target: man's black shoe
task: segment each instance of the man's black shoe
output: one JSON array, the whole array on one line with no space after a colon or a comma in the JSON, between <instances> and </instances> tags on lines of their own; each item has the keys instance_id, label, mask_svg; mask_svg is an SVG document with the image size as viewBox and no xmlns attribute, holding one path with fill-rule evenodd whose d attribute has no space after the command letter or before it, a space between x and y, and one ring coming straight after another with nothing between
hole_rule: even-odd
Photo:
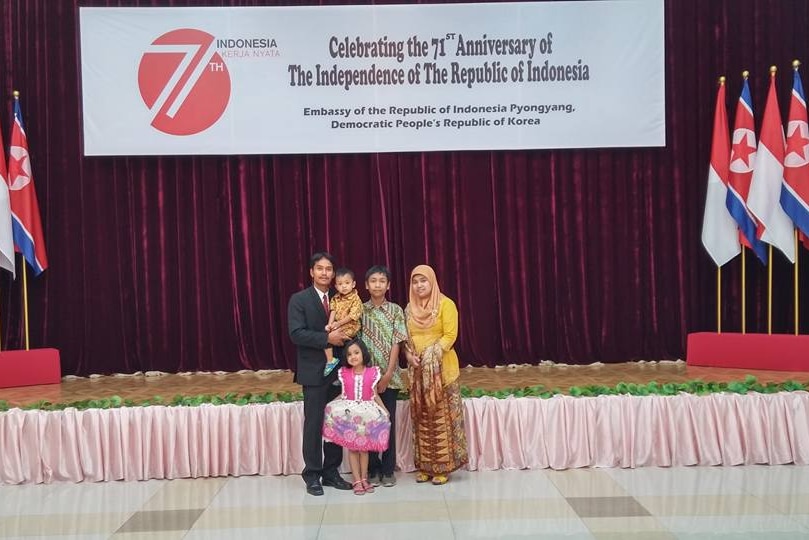
<instances>
[{"instance_id":1,"label":"man's black shoe","mask_svg":"<svg viewBox=\"0 0 809 540\"><path fill-rule=\"evenodd\" d=\"M306 492L314 496L320 496L324 495L323 487L318 479L314 479L306 482Z\"/></svg>"},{"instance_id":2,"label":"man's black shoe","mask_svg":"<svg viewBox=\"0 0 809 540\"><path fill-rule=\"evenodd\" d=\"M322 486L329 486L339 490L352 490L352 485L339 476L330 476L326 477L324 476L322 480Z\"/></svg>"}]
</instances>

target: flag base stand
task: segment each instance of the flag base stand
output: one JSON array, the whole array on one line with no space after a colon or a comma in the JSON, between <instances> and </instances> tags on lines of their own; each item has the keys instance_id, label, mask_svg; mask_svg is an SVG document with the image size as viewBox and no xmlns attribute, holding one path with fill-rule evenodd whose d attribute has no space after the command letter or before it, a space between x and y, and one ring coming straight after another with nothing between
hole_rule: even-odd
<instances>
[{"instance_id":1,"label":"flag base stand","mask_svg":"<svg viewBox=\"0 0 809 540\"><path fill-rule=\"evenodd\" d=\"M61 368L59 350L52 348L21 350L0 351L0 388L6 388L38 385L57 384L61 383Z\"/></svg>"},{"instance_id":2,"label":"flag base stand","mask_svg":"<svg viewBox=\"0 0 809 540\"><path fill-rule=\"evenodd\" d=\"M688 334L687 339L686 364L694 366L759 370L796 371L809 371L809 335L734 333L721 333L704 332Z\"/></svg>"}]
</instances>

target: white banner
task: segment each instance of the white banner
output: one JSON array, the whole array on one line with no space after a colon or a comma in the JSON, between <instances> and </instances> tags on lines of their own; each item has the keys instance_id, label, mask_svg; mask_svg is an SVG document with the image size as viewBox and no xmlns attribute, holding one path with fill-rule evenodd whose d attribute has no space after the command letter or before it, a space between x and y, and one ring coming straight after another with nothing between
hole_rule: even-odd
<instances>
[{"instance_id":1,"label":"white banner","mask_svg":"<svg viewBox=\"0 0 809 540\"><path fill-rule=\"evenodd\" d=\"M81 58L85 155L257 154L664 146L665 136L663 0L616 0L572 2L314 7L138 8L80 8Z\"/></svg>"}]
</instances>

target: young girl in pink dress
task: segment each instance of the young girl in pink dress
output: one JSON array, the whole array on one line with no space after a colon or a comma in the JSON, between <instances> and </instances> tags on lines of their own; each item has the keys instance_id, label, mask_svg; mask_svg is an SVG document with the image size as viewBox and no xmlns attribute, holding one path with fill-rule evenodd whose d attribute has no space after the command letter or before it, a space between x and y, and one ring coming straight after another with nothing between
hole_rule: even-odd
<instances>
[{"instance_id":1,"label":"young girl in pink dress","mask_svg":"<svg viewBox=\"0 0 809 540\"><path fill-rule=\"evenodd\" d=\"M389 416L375 388L382 374L377 366L370 366L371 357L363 342L355 339L346 344L342 367L337 371L342 388L342 394L326 405L323 429L323 439L337 444L349 450L349 460L353 478L353 489L356 496L375 491L368 481L369 451L380 452L387 449L390 424Z\"/></svg>"}]
</instances>

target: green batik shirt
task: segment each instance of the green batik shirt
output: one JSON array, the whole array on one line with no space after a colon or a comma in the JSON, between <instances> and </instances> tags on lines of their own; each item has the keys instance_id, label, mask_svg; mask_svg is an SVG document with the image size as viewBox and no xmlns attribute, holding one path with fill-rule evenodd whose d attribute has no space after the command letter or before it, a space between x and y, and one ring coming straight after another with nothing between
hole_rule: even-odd
<instances>
[{"instance_id":1,"label":"green batik shirt","mask_svg":"<svg viewBox=\"0 0 809 540\"><path fill-rule=\"evenodd\" d=\"M386 301L378 307L369 300L363 304L361 332L361 338L368 349L374 366L379 366L384 376L388 367L390 356L390 352L394 345L404 343L407 339L407 332L405 322L404 313L401 307L394 303ZM388 387L394 389L403 389L403 383L398 361Z\"/></svg>"}]
</instances>

